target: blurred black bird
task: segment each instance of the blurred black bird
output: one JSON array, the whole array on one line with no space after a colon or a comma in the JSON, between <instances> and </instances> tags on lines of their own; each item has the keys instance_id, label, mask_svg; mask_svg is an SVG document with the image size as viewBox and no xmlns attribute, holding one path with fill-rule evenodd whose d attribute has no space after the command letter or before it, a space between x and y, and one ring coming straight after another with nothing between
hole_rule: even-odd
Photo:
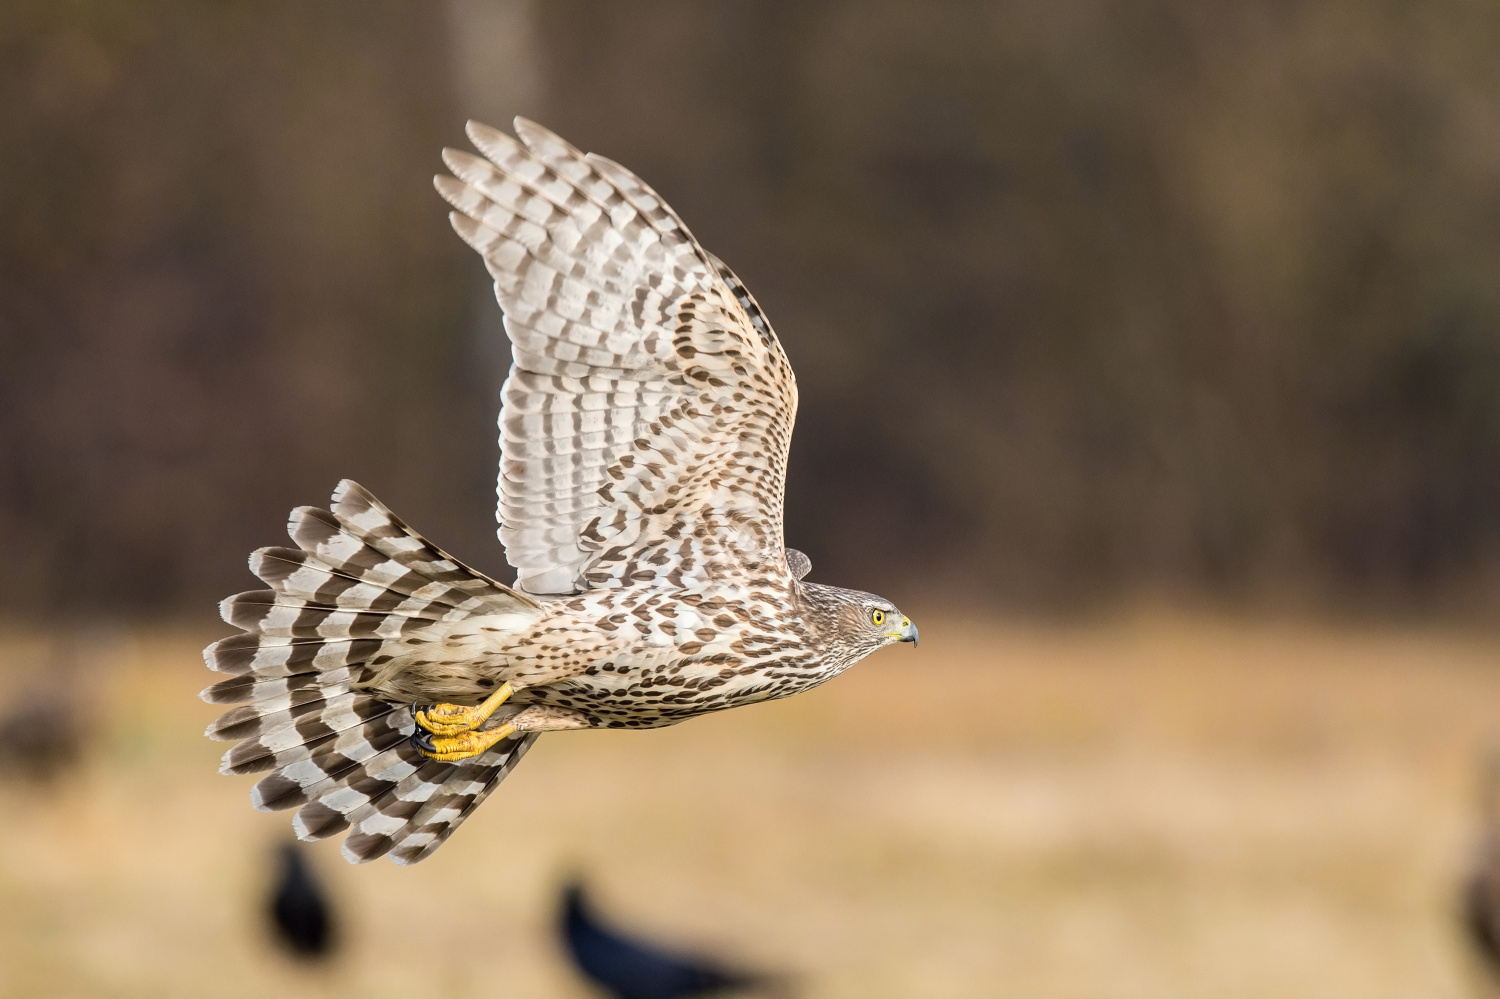
<instances>
[{"instance_id":1,"label":"blurred black bird","mask_svg":"<svg viewBox=\"0 0 1500 999\"><path fill-rule=\"evenodd\" d=\"M1463 895L1463 922L1472 947L1488 973L1492 990L1485 994L1500 995L1500 752L1490 757L1484 772L1480 795L1481 817L1481 837L1472 859L1469 876Z\"/></svg>"},{"instance_id":2,"label":"blurred black bird","mask_svg":"<svg viewBox=\"0 0 1500 999\"><path fill-rule=\"evenodd\" d=\"M44 784L53 780L78 760L82 737L78 706L57 695L37 694L26 698L0 717L0 771L10 778L17 778L37 784Z\"/></svg>"},{"instance_id":3,"label":"blurred black bird","mask_svg":"<svg viewBox=\"0 0 1500 999\"><path fill-rule=\"evenodd\" d=\"M0 777L39 786L54 782L80 761L94 726L95 706L85 692L97 686L84 671L101 658L100 645L108 648L118 644L107 631L80 627L63 629L50 641L51 650L33 660L28 689L0 713Z\"/></svg>"},{"instance_id":4,"label":"blurred black bird","mask_svg":"<svg viewBox=\"0 0 1500 999\"><path fill-rule=\"evenodd\" d=\"M1463 913L1465 928L1472 944L1482 960L1492 974L1500 977L1500 878L1500 865L1492 842L1483 853L1466 886L1463 901Z\"/></svg>"},{"instance_id":5,"label":"blurred black bird","mask_svg":"<svg viewBox=\"0 0 1500 999\"><path fill-rule=\"evenodd\" d=\"M315 960L329 957L335 949L335 937L330 904L303 856L298 843L286 843L278 850L279 870L277 884L269 909L278 941L294 955L303 959Z\"/></svg>"},{"instance_id":6,"label":"blurred black bird","mask_svg":"<svg viewBox=\"0 0 1500 999\"><path fill-rule=\"evenodd\" d=\"M746 990L770 984L769 978L731 970L713 961L671 952L629 937L601 922L587 901L582 886L575 882L565 887L560 928L567 949L580 972L618 999L677 999Z\"/></svg>"}]
</instances>

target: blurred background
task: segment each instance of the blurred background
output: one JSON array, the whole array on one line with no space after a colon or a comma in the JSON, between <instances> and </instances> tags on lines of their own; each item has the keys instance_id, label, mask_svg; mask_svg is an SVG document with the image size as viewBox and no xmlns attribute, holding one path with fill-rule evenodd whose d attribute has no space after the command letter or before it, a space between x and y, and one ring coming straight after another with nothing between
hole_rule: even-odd
<instances>
[{"instance_id":1,"label":"blurred background","mask_svg":"<svg viewBox=\"0 0 1500 999\"><path fill-rule=\"evenodd\" d=\"M994 3L494 0L344 3L9 0L0 24L0 708L73 725L66 762L0 788L0 993L76 995L289 994L407 995L436 960L471 994L584 995L548 934L561 879L584 870L612 913L794 975L809 996L1466 995L1483 981L1465 954L1456 900L1479 829L1481 766L1500 724L1500 153L1500 7L1460 0L1415 4L1057 0ZM658 733L552 736L441 853L418 869L347 868L320 846L313 865L360 915L339 925L345 962L322 972L288 964L253 930L287 818L250 813L247 781L216 778L196 648L220 634L214 601L251 585L245 554L280 537L289 507L323 502L340 476L356 477L429 537L481 569L511 579L494 536L495 405L509 357L483 265L451 232L430 178L470 117L503 126L519 112L639 172L742 277L773 321L798 372L802 398L788 487L787 542L812 555L815 578L883 592L920 620L924 639L803 698ZM473 897L477 922L437 931L442 890Z\"/></svg>"}]
</instances>

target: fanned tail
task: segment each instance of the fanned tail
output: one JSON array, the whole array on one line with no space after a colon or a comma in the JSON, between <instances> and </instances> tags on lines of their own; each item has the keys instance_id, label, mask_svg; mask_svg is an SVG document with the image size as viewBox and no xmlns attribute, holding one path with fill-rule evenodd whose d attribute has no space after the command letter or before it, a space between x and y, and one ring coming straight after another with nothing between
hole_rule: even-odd
<instances>
[{"instance_id":1,"label":"fanned tail","mask_svg":"<svg viewBox=\"0 0 1500 999\"><path fill-rule=\"evenodd\" d=\"M201 692L209 703L238 704L208 727L210 738L239 741L224 756L221 772L235 774L271 771L252 790L252 804L263 811L300 808L292 824L301 839L322 839L350 829L342 851L351 862L365 862L388 854L397 864L413 863L430 855L523 757L536 735L521 735L500 741L483 755L457 764L428 760L409 742L415 728L411 706L383 700L358 688L374 669L445 623L479 615L536 615L540 608L533 600L462 564L422 538L358 484L344 479L333 495L332 512L303 506L292 512L287 530L298 548L263 548L251 555L250 568L270 589L237 594L220 604L224 620L246 632L211 644L203 653L209 668L230 676Z\"/></svg>"}]
</instances>

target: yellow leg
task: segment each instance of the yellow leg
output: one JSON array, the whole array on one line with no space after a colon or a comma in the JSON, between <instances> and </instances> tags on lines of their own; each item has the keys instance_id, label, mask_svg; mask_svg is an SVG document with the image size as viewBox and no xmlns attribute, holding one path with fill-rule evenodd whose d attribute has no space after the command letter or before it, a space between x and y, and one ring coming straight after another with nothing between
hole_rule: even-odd
<instances>
[{"instance_id":1,"label":"yellow leg","mask_svg":"<svg viewBox=\"0 0 1500 999\"><path fill-rule=\"evenodd\" d=\"M418 750L422 755L434 760L446 762L455 762L480 755L503 739L515 733L515 724L507 723L488 731L466 731L453 735L434 735L428 741L433 746L430 750L419 742Z\"/></svg>"},{"instance_id":2,"label":"yellow leg","mask_svg":"<svg viewBox=\"0 0 1500 999\"><path fill-rule=\"evenodd\" d=\"M507 700L514 691L508 681L478 706L465 706L448 703L438 703L416 712L415 719L419 726L436 735L454 735L475 730L487 720L499 706Z\"/></svg>"}]
</instances>

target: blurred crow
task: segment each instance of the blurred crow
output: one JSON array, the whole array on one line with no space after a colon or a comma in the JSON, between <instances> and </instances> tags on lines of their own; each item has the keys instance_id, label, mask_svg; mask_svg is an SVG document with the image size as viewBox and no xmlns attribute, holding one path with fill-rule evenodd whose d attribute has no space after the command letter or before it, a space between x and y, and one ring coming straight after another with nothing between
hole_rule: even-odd
<instances>
[{"instance_id":1,"label":"blurred crow","mask_svg":"<svg viewBox=\"0 0 1500 999\"><path fill-rule=\"evenodd\" d=\"M279 850L279 874L276 889L270 905L270 913L278 940L295 956L305 959L320 959L328 957L334 950L334 936L329 902L305 861L297 843L286 843Z\"/></svg>"},{"instance_id":2,"label":"blurred crow","mask_svg":"<svg viewBox=\"0 0 1500 999\"><path fill-rule=\"evenodd\" d=\"M34 695L23 700L0 717L0 771L9 777L22 779L40 784L51 781L78 759L84 728L80 723L79 706L56 695Z\"/></svg>"},{"instance_id":3,"label":"blurred crow","mask_svg":"<svg viewBox=\"0 0 1500 999\"><path fill-rule=\"evenodd\" d=\"M53 781L80 760L86 744L95 727L94 706L84 692L95 686L82 671L101 658L101 647L110 648L114 635L100 628L76 627L58 631L50 640L50 651L33 661L29 689L7 705L0 717L0 772L5 778L43 785Z\"/></svg>"},{"instance_id":4,"label":"blurred crow","mask_svg":"<svg viewBox=\"0 0 1500 999\"><path fill-rule=\"evenodd\" d=\"M1478 858L1465 889L1463 901L1463 913L1465 928L1473 946L1489 970L1500 976L1500 855L1492 838L1478 854Z\"/></svg>"},{"instance_id":5,"label":"blurred crow","mask_svg":"<svg viewBox=\"0 0 1500 999\"><path fill-rule=\"evenodd\" d=\"M1489 756L1480 787L1481 838L1472 860L1463 898L1463 922L1472 946L1496 985L1500 987L1500 753Z\"/></svg>"},{"instance_id":6,"label":"blurred crow","mask_svg":"<svg viewBox=\"0 0 1500 999\"><path fill-rule=\"evenodd\" d=\"M766 983L767 979L730 970L713 962L667 951L623 935L599 921L586 900L581 885L574 883L565 888L560 929L569 953L582 973L617 999L677 999L750 989Z\"/></svg>"}]
</instances>

